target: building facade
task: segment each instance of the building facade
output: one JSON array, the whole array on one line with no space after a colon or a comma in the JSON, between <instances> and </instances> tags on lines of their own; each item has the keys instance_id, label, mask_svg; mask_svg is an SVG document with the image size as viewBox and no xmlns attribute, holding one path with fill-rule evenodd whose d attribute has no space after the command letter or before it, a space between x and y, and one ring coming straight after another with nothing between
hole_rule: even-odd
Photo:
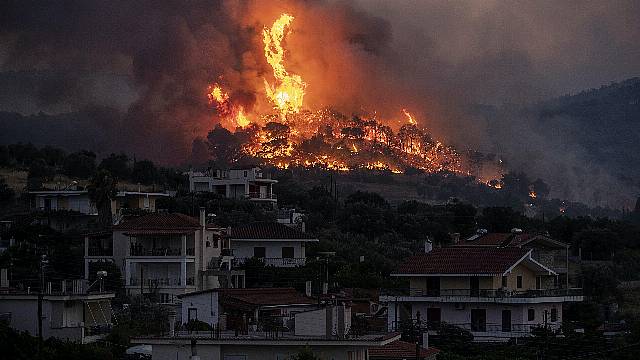
<instances>
[{"instance_id":1,"label":"building facade","mask_svg":"<svg viewBox=\"0 0 640 360\"><path fill-rule=\"evenodd\" d=\"M299 229L293 226L289 226L279 223L264 223L255 223L231 228L229 234L230 247L235 258L235 264L240 265L251 258L257 258L264 262L265 266L286 267L293 267L306 265L306 245L311 242L318 242L319 240L304 232L304 226Z\"/></svg>"},{"instance_id":2,"label":"building facade","mask_svg":"<svg viewBox=\"0 0 640 360\"><path fill-rule=\"evenodd\" d=\"M562 307L565 302L583 301L580 289L558 288L554 280L558 273L532 259L532 249L512 248L454 247L431 249L426 253L410 257L392 276L409 279L410 288L402 293L389 293L380 297L388 306L388 330L395 331L402 328L403 324L419 322L426 331L436 329L442 321L471 331L476 341L505 341L511 338L529 336L533 329L541 326L556 330L562 325Z\"/></svg>"},{"instance_id":3,"label":"building facade","mask_svg":"<svg viewBox=\"0 0 640 360\"><path fill-rule=\"evenodd\" d=\"M204 172L189 171L190 192L210 192L222 195L227 198L240 199L246 199L257 202L263 202L272 205L277 204L277 198L273 191L273 184L278 182L265 175L259 167L252 167L254 168L222 170L212 170Z\"/></svg>"},{"instance_id":4,"label":"building facade","mask_svg":"<svg viewBox=\"0 0 640 360\"><path fill-rule=\"evenodd\" d=\"M172 303L177 300L176 296L185 293L219 286L216 276L206 274L207 264L211 258L220 256L222 243L218 229L208 226L203 208L199 220L182 214L168 213L152 213L125 221L113 227L111 232L90 234L85 237L85 273L88 278L90 262L110 261L115 263L121 270L128 294L157 293L162 303Z\"/></svg>"}]
</instances>

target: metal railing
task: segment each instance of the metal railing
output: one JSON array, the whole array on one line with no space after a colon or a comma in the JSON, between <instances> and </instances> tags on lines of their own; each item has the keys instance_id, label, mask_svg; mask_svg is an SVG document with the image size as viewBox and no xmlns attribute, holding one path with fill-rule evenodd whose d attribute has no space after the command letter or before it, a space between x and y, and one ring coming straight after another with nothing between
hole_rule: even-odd
<instances>
[{"instance_id":1,"label":"metal railing","mask_svg":"<svg viewBox=\"0 0 640 360\"><path fill-rule=\"evenodd\" d=\"M502 324L481 322L471 323L452 323L436 321L418 321L414 319L409 323L408 321L401 321L393 322L394 329L399 330L406 328L419 328L437 332L441 327L441 325L453 326L459 328L475 333L509 333L509 335L516 333L519 334L530 334L533 330L546 327L553 330L557 330L561 325L560 321L555 322L539 323L518 323Z\"/></svg>"},{"instance_id":2,"label":"metal railing","mask_svg":"<svg viewBox=\"0 0 640 360\"><path fill-rule=\"evenodd\" d=\"M265 194L257 192L250 192L247 194L247 198L252 199L268 199L277 200L277 195L272 193L270 194Z\"/></svg>"},{"instance_id":3,"label":"metal railing","mask_svg":"<svg viewBox=\"0 0 640 360\"><path fill-rule=\"evenodd\" d=\"M411 288L407 290L403 289L388 292L390 295L432 297L465 297L488 298L529 298L548 297L571 296L583 296L582 288L565 288L543 289L516 290L506 289L433 289Z\"/></svg>"},{"instance_id":4,"label":"metal railing","mask_svg":"<svg viewBox=\"0 0 640 360\"><path fill-rule=\"evenodd\" d=\"M148 278L143 280L143 285L147 287L164 287L173 286L177 287L179 286L183 286L181 283L180 278ZM129 286L138 286L141 284L139 278L130 278ZM191 286L195 285L195 277L187 277L186 280L186 286Z\"/></svg>"},{"instance_id":5,"label":"metal railing","mask_svg":"<svg viewBox=\"0 0 640 360\"><path fill-rule=\"evenodd\" d=\"M91 247L89 248L88 249L88 255L91 256L113 256L113 250L112 248L108 249L96 247Z\"/></svg>"},{"instance_id":6,"label":"metal railing","mask_svg":"<svg viewBox=\"0 0 640 360\"><path fill-rule=\"evenodd\" d=\"M304 266L306 263L306 258L235 258L233 261L233 266L241 266L245 264L249 259L257 259L262 262L265 266L284 267L289 267Z\"/></svg>"},{"instance_id":7,"label":"metal railing","mask_svg":"<svg viewBox=\"0 0 640 360\"><path fill-rule=\"evenodd\" d=\"M140 246L132 246L130 249L130 255L133 256L181 256L181 248L154 248L150 249Z\"/></svg>"}]
</instances>

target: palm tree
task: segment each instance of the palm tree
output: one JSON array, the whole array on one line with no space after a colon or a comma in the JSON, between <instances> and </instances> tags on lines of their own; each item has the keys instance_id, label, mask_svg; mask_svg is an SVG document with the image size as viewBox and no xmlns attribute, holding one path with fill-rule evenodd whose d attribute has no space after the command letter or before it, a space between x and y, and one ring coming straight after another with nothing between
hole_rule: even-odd
<instances>
[{"instance_id":1,"label":"palm tree","mask_svg":"<svg viewBox=\"0 0 640 360\"><path fill-rule=\"evenodd\" d=\"M101 228L106 228L112 225L111 201L115 198L117 191L117 181L113 175L107 170L101 169L96 172L92 178L88 187L89 196L96 206L98 213L98 223Z\"/></svg>"}]
</instances>

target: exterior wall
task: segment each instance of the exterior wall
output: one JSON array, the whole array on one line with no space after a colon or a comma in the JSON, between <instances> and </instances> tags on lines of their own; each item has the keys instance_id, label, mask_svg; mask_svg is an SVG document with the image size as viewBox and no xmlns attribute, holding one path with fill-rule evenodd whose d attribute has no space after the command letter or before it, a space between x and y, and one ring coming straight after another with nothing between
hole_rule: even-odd
<instances>
[{"instance_id":1,"label":"exterior wall","mask_svg":"<svg viewBox=\"0 0 640 360\"><path fill-rule=\"evenodd\" d=\"M197 294L182 298L181 311L182 315L181 318L183 323L188 322L188 317L189 309L197 309L197 319L211 325L219 323L219 310L218 299L219 295L218 292L213 291L211 292Z\"/></svg>"},{"instance_id":2,"label":"exterior wall","mask_svg":"<svg viewBox=\"0 0 640 360\"><path fill-rule=\"evenodd\" d=\"M327 326L326 321L327 314L326 313L326 309L320 309L296 314L295 319L295 335L322 336L326 335Z\"/></svg>"},{"instance_id":3,"label":"exterior wall","mask_svg":"<svg viewBox=\"0 0 640 360\"><path fill-rule=\"evenodd\" d=\"M265 240L261 241L257 241L237 240L231 239L231 248L233 249L235 258L250 258L254 256L254 247L265 247L265 258L282 258L282 247L294 247L294 258L305 258L305 249L304 242L298 241L288 241L286 240L270 241Z\"/></svg>"},{"instance_id":4,"label":"exterior wall","mask_svg":"<svg viewBox=\"0 0 640 360\"><path fill-rule=\"evenodd\" d=\"M507 288L514 290L530 290L536 288L536 274L532 271L523 265L519 263L507 276ZM523 278L522 283L523 287L519 289L517 287L517 276L521 275Z\"/></svg>"},{"instance_id":5,"label":"exterior wall","mask_svg":"<svg viewBox=\"0 0 640 360\"><path fill-rule=\"evenodd\" d=\"M95 214L96 210L89 198L88 194L82 194L66 196L56 195L36 195L36 207L39 209L45 209L45 199L50 200L50 210L68 210L77 211L84 214Z\"/></svg>"},{"instance_id":6,"label":"exterior wall","mask_svg":"<svg viewBox=\"0 0 640 360\"><path fill-rule=\"evenodd\" d=\"M289 358L305 347L305 343L301 340L299 345L253 345L249 344L245 345L216 345L200 344L196 345L197 353L200 359L215 360L284 360ZM367 348L363 346L350 345L338 343L334 345L316 346L311 346L312 351L321 359L332 360L347 360L351 359L355 360L359 359L363 360L367 358ZM189 360L191 355L190 346L168 344L156 345L152 345L152 360ZM351 352L351 358L349 358L349 352Z\"/></svg>"}]
</instances>

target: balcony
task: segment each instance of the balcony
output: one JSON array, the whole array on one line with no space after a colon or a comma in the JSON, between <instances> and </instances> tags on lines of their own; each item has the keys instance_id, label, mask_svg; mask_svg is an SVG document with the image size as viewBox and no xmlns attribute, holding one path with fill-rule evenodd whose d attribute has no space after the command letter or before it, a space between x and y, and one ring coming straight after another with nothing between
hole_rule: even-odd
<instances>
[{"instance_id":1,"label":"balcony","mask_svg":"<svg viewBox=\"0 0 640 360\"><path fill-rule=\"evenodd\" d=\"M247 194L247 198L250 200L268 200L277 201L277 197L276 194L265 194L257 192L251 192Z\"/></svg>"},{"instance_id":2,"label":"balcony","mask_svg":"<svg viewBox=\"0 0 640 360\"><path fill-rule=\"evenodd\" d=\"M306 263L306 258L235 258L233 261L233 267L244 265L249 259L256 259L262 262L265 266L284 267L291 267L304 266Z\"/></svg>"},{"instance_id":3,"label":"balcony","mask_svg":"<svg viewBox=\"0 0 640 360\"><path fill-rule=\"evenodd\" d=\"M88 253L88 256L104 256L109 257L113 256L113 249L109 248L110 249L106 249L97 247L91 247L87 249Z\"/></svg>"},{"instance_id":4,"label":"balcony","mask_svg":"<svg viewBox=\"0 0 640 360\"><path fill-rule=\"evenodd\" d=\"M171 248L167 247L161 248L146 248L142 246L137 245L133 245L130 249L130 256L175 256L182 256L182 250L179 248ZM186 256L195 256L195 248L187 248Z\"/></svg>"},{"instance_id":5,"label":"balcony","mask_svg":"<svg viewBox=\"0 0 640 360\"><path fill-rule=\"evenodd\" d=\"M583 301L582 289L576 288L533 289L527 290L495 289L434 289L413 288L409 289L402 289L386 290L386 301L392 301L397 298L400 301L430 301L453 302L499 302L516 303L539 302L549 298L561 298L561 301Z\"/></svg>"},{"instance_id":6,"label":"balcony","mask_svg":"<svg viewBox=\"0 0 640 360\"><path fill-rule=\"evenodd\" d=\"M143 286L152 288L157 287L181 287L180 280L179 278L148 278L144 279ZM139 278L130 278L129 286L140 286L141 283ZM188 277L186 280L186 286L195 286L195 277Z\"/></svg>"}]
</instances>

